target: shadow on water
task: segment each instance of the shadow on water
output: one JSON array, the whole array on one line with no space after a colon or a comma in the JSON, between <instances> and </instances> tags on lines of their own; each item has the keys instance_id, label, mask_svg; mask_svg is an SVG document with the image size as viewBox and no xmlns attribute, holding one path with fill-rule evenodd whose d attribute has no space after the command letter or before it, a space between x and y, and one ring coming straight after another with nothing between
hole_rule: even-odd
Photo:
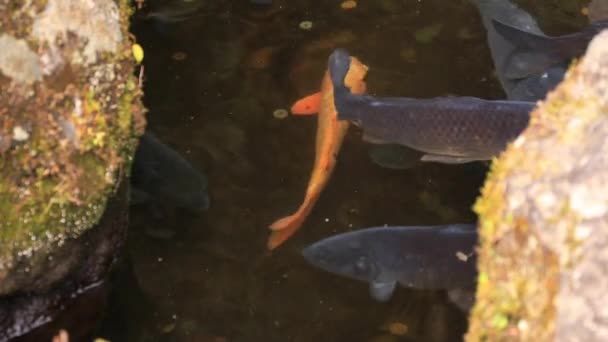
<instances>
[{"instance_id":1,"label":"shadow on water","mask_svg":"<svg viewBox=\"0 0 608 342\"><path fill-rule=\"evenodd\" d=\"M145 205L132 208L128 261L115 279L115 287L100 335L116 341L457 341L466 330L466 319L440 292L399 290L390 303L377 303L369 297L367 285L327 274L307 265L299 253L306 245L334 233L384 224L414 225L475 222L471 208L487 169L480 163L452 166L428 164L409 170L388 170L372 163L357 128L350 128L332 179L301 231L272 254L266 253L267 225L291 211L301 202L314 157L315 116L275 119L272 114L276 108L288 108L295 100L318 90L328 56L334 47L344 47L370 66L368 88L373 94L425 97L449 94L496 98L505 97L494 75L482 25L474 8L465 1L361 1L356 9L342 10L339 1L274 1L273 6L256 6L244 1L207 1L211 15L200 15L188 21L166 24L150 20L135 23L133 29L145 51L145 103L148 108L148 129L208 175L211 207L204 215L177 210L165 213L161 217L151 216ZM392 323L402 323L409 329L403 336L389 334L387 326ZM150 227L176 230L174 236L150 236ZM420 42L414 36L421 28L431 32L439 27L438 34ZM305 20L313 22L311 30L303 30L298 25Z\"/></svg>"}]
</instances>

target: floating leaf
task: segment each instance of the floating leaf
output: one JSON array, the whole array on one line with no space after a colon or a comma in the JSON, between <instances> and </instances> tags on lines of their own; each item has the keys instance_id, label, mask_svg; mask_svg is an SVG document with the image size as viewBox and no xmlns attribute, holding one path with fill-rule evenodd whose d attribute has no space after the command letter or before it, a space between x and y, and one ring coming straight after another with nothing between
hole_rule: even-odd
<instances>
[{"instance_id":1,"label":"floating leaf","mask_svg":"<svg viewBox=\"0 0 608 342\"><path fill-rule=\"evenodd\" d=\"M288 111L284 109L276 109L273 113L273 117L277 119L285 119L287 116L288 118Z\"/></svg>"},{"instance_id":2,"label":"floating leaf","mask_svg":"<svg viewBox=\"0 0 608 342\"><path fill-rule=\"evenodd\" d=\"M468 40L474 38L474 36L468 28L464 27L460 29L459 29L457 34L458 38L464 40Z\"/></svg>"},{"instance_id":3,"label":"floating leaf","mask_svg":"<svg viewBox=\"0 0 608 342\"><path fill-rule=\"evenodd\" d=\"M300 29L304 30L308 30L312 29L313 25L314 24L310 21L302 21L299 25Z\"/></svg>"},{"instance_id":4,"label":"floating leaf","mask_svg":"<svg viewBox=\"0 0 608 342\"><path fill-rule=\"evenodd\" d=\"M405 61L409 63L416 63L416 50L413 48L402 48L399 53L401 58Z\"/></svg>"},{"instance_id":5,"label":"floating leaf","mask_svg":"<svg viewBox=\"0 0 608 342\"><path fill-rule=\"evenodd\" d=\"M424 43L431 43L434 38L440 34L443 25L440 23L435 23L417 30L414 34L414 36L417 42Z\"/></svg>"},{"instance_id":6,"label":"floating leaf","mask_svg":"<svg viewBox=\"0 0 608 342\"><path fill-rule=\"evenodd\" d=\"M142 47L138 44L133 44L132 47L132 52L135 59L137 63L141 63L143 60L144 56L144 52Z\"/></svg>"},{"instance_id":7,"label":"floating leaf","mask_svg":"<svg viewBox=\"0 0 608 342\"><path fill-rule=\"evenodd\" d=\"M352 9L356 7L357 6L357 2L353 0L348 0L341 3L341 8L346 10L348 9Z\"/></svg>"},{"instance_id":8,"label":"floating leaf","mask_svg":"<svg viewBox=\"0 0 608 342\"><path fill-rule=\"evenodd\" d=\"M403 336L407 334L408 330L409 330L407 325L403 323L399 322L393 322L388 325L388 328L391 334L394 335L399 336Z\"/></svg>"}]
</instances>

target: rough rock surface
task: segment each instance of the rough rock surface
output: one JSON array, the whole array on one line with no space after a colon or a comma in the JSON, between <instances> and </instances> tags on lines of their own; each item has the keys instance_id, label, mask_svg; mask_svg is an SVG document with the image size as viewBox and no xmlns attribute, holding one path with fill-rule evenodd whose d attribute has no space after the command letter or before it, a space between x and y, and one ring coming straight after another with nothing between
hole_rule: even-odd
<instances>
[{"instance_id":1,"label":"rough rock surface","mask_svg":"<svg viewBox=\"0 0 608 342\"><path fill-rule=\"evenodd\" d=\"M0 48L0 74L0 196L0 296L19 291L41 291L74 269L67 255L65 264L55 258L55 267L49 272L48 255L68 240L79 236L96 223L104 212L107 198L114 193L120 179L125 175L139 135L143 132L143 111L139 101L140 91L133 73L134 64L128 39L128 1L117 2L110 0L93 0L77 2L65 0L15 2L0 1Z\"/></svg>"},{"instance_id":2,"label":"rough rock surface","mask_svg":"<svg viewBox=\"0 0 608 342\"><path fill-rule=\"evenodd\" d=\"M140 100L141 93L134 71L135 65L128 31L130 0L96 0L77 1L69 0L16 1L0 0L0 328L0 340L23 333L52 318L62 302L77 291L103 279L122 244L127 226L125 214L127 203L119 199L114 201L125 206L106 213L107 199L123 195L117 192L126 179L139 134L143 133L145 121ZM103 216L106 223L97 224Z\"/></svg>"},{"instance_id":3,"label":"rough rock surface","mask_svg":"<svg viewBox=\"0 0 608 342\"><path fill-rule=\"evenodd\" d=\"M472 313L470 329L466 337L468 341L488 340L492 341L517 340L608 341L608 335L608 191L608 73L608 30L594 38L584 58L567 73L565 81L542 102L532 114L530 125L492 165L492 169L475 208L480 217L479 281L476 305Z\"/></svg>"},{"instance_id":4,"label":"rough rock surface","mask_svg":"<svg viewBox=\"0 0 608 342\"><path fill-rule=\"evenodd\" d=\"M113 265L118 259L126 239L128 223L128 182L124 182L116 196L110 199L104 215L98 224L77 238L68 240L49 255L50 261L45 265L50 272L57 266L52 260L59 260L63 263L70 262L74 269L67 277L61 278L55 286L42 292L30 291L20 291L9 296L0 297L0 341L6 341L10 339L27 333L31 330L49 322L64 310L71 307L70 303L77 297L100 286ZM101 307L89 307L87 312L92 313L102 309ZM44 276L40 280L47 281ZM38 279L33 279L34 285Z\"/></svg>"}]
</instances>

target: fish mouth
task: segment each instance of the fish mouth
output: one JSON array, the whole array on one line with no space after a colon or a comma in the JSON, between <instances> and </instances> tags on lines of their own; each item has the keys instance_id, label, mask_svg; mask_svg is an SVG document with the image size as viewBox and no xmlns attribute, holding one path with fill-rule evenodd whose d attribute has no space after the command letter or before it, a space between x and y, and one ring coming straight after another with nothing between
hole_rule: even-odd
<instances>
[{"instance_id":1,"label":"fish mouth","mask_svg":"<svg viewBox=\"0 0 608 342\"><path fill-rule=\"evenodd\" d=\"M378 276L375 265L370 265L371 269L364 269L362 273L356 266L356 260L351 260L348 258L341 258L339 252L331 251L326 248L313 245L306 248L302 251L302 254L308 263L312 266L323 271L336 276L357 281L368 282L374 279Z\"/></svg>"}]
</instances>

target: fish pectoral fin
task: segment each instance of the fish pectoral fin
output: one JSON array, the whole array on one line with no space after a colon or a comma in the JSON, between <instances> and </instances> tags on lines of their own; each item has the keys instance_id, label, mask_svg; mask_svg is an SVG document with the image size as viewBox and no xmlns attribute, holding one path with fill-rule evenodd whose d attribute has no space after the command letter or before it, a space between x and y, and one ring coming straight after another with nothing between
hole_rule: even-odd
<instances>
[{"instance_id":1,"label":"fish pectoral fin","mask_svg":"<svg viewBox=\"0 0 608 342\"><path fill-rule=\"evenodd\" d=\"M389 300L394 292L397 283L396 281L388 282L384 282L372 281L369 288L371 296L375 299L381 302L385 302Z\"/></svg>"},{"instance_id":2,"label":"fish pectoral fin","mask_svg":"<svg viewBox=\"0 0 608 342\"><path fill-rule=\"evenodd\" d=\"M411 168L420 163L420 159L423 153L402 145L394 144L372 144L367 152L374 163L384 168L402 170Z\"/></svg>"},{"instance_id":3,"label":"fish pectoral fin","mask_svg":"<svg viewBox=\"0 0 608 342\"><path fill-rule=\"evenodd\" d=\"M433 154L424 154L420 160L424 162L434 162L448 164L461 164L470 162L483 160L484 159L475 158L459 157L443 155Z\"/></svg>"},{"instance_id":4,"label":"fish pectoral fin","mask_svg":"<svg viewBox=\"0 0 608 342\"><path fill-rule=\"evenodd\" d=\"M295 102L293 106L291 107L291 111L293 115L314 115L318 113L320 109L320 104L322 96L321 92L318 92L307 96Z\"/></svg>"},{"instance_id":5,"label":"fish pectoral fin","mask_svg":"<svg viewBox=\"0 0 608 342\"><path fill-rule=\"evenodd\" d=\"M364 130L363 133L362 137L363 141L373 144L381 145L390 144L390 143L383 139L377 136L376 136L369 132Z\"/></svg>"}]
</instances>

